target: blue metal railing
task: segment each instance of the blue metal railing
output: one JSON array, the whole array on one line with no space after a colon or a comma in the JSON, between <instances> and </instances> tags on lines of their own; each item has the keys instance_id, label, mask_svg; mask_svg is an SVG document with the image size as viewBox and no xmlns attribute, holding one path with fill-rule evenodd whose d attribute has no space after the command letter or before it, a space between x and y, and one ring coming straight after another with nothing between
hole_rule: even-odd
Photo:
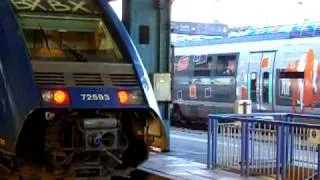
<instances>
[{"instance_id":1,"label":"blue metal railing","mask_svg":"<svg viewBox=\"0 0 320 180\"><path fill-rule=\"evenodd\" d=\"M274 177L277 179L311 179L320 179L318 172L320 172L320 145L311 143L308 136L315 130L320 130L320 115L308 115L284 113L255 113L253 114L240 115L230 114L209 115L208 129L207 164L208 168L214 168L218 167L225 168L237 171L243 176L247 176L256 174Z\"/></svg>"}]
</instances>

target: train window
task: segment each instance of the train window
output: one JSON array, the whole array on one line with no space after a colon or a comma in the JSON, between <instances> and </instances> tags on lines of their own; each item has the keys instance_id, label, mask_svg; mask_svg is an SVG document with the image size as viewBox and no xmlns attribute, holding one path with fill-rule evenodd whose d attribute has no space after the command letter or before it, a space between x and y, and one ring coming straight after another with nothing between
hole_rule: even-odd
<instances>
[{"instance_id":1,"label":"train window","mask_svg":"<svg viewBox=\"0 0 320 180\"><path fill-rule=\"evenodd\" d=\"M195 70L194 73L192 80L192 83L199 84L211 84L211 80L210 75L211 74L210 70L206 70L207 69L203 70Z\"/></svg>"},{"instance_id":2,"label":"train window","mask_svg":"<svg viewBox=\"0 0 320 180\"><path fill-rule=\"evenodd\" d=\"M276 94L276 101L277 105L289 106L295 104L296 104L299 99L299 81L304 79L304 72L295 72L289 71L286 69L276 69L276 74L277 80L276 87L277 89Z\"/></svg>"},{"instance_id":3,"label":"train window","mask_svg":"<svg viewBox=\"0 0 320 180\"><path fill-rule=\"evenodd\" d=\"M201 77L203 78L199 77L201 78L193 78L192 81L193 84L203 84L210 85L211 84L211 80L208 76L208 78Z\"/></svg>"},{"instance_id":4,"label":"train window","mask_svg":"<svg viewBox=\"0 0 320 180\"><path fill-rule=\"evenodd\" d=\"M263 75L263 87L262 91L264 92L262 92L263 96L263 102L265 103L269 103L269 72L264 72Z\"/></svg>"},{"instance_id":5,"label":"train window","mask_svg":"<svg viewBox=\"0 0 320 180\"><path fill-rule=\"evenodd\" d=\"M182 90L180 88L177 92L177 98L178 100L182 100Z\"/></svg>"},{"instance_id":6,"label":"train window","mask_svg":"<svg viewBox=\"0 0 320 180\"><path fill-rule=\"evenodd\" d=\"M187 75L183 76L184 75L176 75L174 78L174 83L177 84L186 84L184 85L189 84L189 80Z\"/></svg>"},{"instance_id":7,"label":"train window","mask_svg":"<svg viewBox=\"0 0 320 180\"><path fill-rule=\"evenodd\" d=\"M280 79L303 79L304 77L304 72L289 72L283 71L281 72L280 73Z\"/></svg>"},{"instance_id":8,"label":"train window","mask_svg":"<svg viewBox=\"0 0 320 180\"><path fill-rule=\"evenodd\" d=\"M68 19L63 17L55 16L51 18L42 18L39 16L34 16L31 21L30 17L19 16L19 19L23 29L26 42L33 60L50 61L48 60L57 61L73 61L96 62L104 62L125 63L122 53L119 50L107 26L103 23L102 19L95 17L85 19L72 18Z\"/></svg>"},{"instance_id":9,"label":"train window","mask_svg":"<svg viewBox=\"0 0 320 180\"><path fill-rule=\"evenodd\" d=\"M210 77L210 70L195 70L194 72L194 76L197 77Z\"/></svg>"},{"instance_id":10,"label":"train window","mask_svg":"<svg viewBox=\"0 0 320 180\"><path fill-rule=\"evenodd\" d=\"M211 97L211 87L207 87L206 89L205 87L205 98L207 98Z\"/></svg>"},{"instance_id":11,"label":"train window","mask_svg":"<svg viewBox=\"0 0 320 180\"><path fill-rule=\"evenodd\" d=\"M193 57L193 62L195 66L195 67L203 65L203 64L207 66L208 64L208 60L209 60L207 56L208 55L196 55L194 56Z\"/></svg>"},{"instance_id":12,"label":"train window","mask_svg":"<svg viewBox=\"0 0 320 180\"><path fill-rule=\"evenodd\" d=\"M218 56L217 60L216 61L213 66L214 68L215 76L235 76L235 70L236 66L235 68L236 60L236 56L232 55L224 56Z\"/></svg>"},{"instance_id":13,"label":"train window","mask_svg":"<svg viewBox=\"0 0 320 180\"><path fill-rule=\"evenodd\" d=\"M221 55L213 55L212 57L212 61L211 65L212 73L211 83L212 89L211 93L212 97L212 100L216 102L234 102L235 98L235 92L236 88L235 86L236 64L236 57L238 57L234 54L227 54L223 55L219 54Z\"/></svg>"},{"instance_id":14,"label":"train window","mask_svg":"<svg viewBox=\"0 0 320 180\"><path fill-rule=\"evenodd\" d=\"M174 77L174 84L181 84L179 85L185 84L183 85L189 84L189 71L185 70L186 71L179 71L175 72Z\"/></svg>"}]
</instances>

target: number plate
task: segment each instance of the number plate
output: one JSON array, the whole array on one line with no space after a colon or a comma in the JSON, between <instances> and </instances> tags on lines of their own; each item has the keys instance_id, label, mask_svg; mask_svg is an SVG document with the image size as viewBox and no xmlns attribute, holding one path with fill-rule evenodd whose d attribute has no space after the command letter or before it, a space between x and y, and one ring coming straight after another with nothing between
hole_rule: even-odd
<instances>
[{"instance_id":1,"label":"number plate","mask_svg":"<svg viewBox=\"0 0 320 180\"><path fill-rule=\"evenodd\" d=\"M109 95L107 94L80 94L82 101L109 101L110 99Z\"/></svg>"}]
</instances>

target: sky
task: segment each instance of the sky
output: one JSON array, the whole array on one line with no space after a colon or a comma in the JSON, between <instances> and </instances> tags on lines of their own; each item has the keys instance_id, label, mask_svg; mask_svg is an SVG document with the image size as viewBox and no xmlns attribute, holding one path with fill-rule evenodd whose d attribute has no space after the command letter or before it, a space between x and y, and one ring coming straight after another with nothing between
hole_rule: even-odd
<instances>
[{"instance_id":1,"label":"sky","mask_svg":"<svg viewBox=\"0 0 320 180\"><path fill-rule=\"evenodd\" d=\"M171 15L172 21L193 22L211 23L216 22L227 24L229 26L243 26L252 25L260 27L264 26L268 26L286 24L301 23L307 21L320 21L320 14L319 10L320 4L320 0L174 0ZM118 0L110 3L115 10L121 19L121 11L122 1Z\"/></svg>"}]
</instances>

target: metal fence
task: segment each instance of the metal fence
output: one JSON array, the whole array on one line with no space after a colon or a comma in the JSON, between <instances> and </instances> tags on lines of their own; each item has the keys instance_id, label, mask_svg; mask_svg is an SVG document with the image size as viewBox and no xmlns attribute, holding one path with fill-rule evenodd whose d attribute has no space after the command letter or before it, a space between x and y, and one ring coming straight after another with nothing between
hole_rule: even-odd
<instances>
[{"instance_id":1,"label":"metal fence","mask_svg":"<svg viewBox=\"0 0 320 180\"><path fill-rule=\"evenodd\" d=\"M224 115L209 115L208 130L207 164L208 168L220 168L227 169L239 172L242 176L257 175L269 176L278 179L320 179L318 172L320 172L320 146L309 139L310 135L317 136L316 130L320 130L320 116L312 115L289 114L275 113L255 113L257 114L241 115L228 114Z\"/></svg>"}]
</instances>

